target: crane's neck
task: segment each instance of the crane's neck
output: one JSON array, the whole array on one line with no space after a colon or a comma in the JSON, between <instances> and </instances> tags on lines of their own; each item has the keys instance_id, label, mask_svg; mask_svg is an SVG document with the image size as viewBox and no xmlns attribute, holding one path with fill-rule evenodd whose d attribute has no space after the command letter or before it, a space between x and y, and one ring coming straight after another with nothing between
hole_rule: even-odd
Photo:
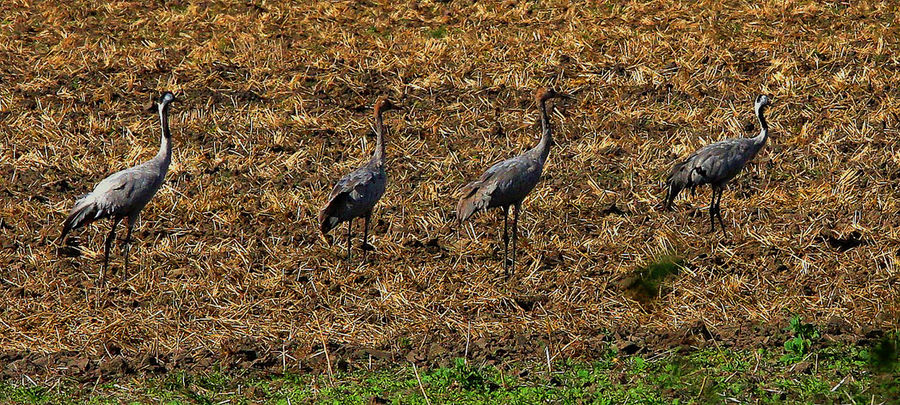
<instances>
[{"instance_id":1,"label":"crane's neck","mask_svg":"<svg viewBox=\"0 0 900 405\"><path fill-rule=\"evenodd\" d=\"M756 113L761 127L760 133L755 137L754 136L754 141L759 144L763 144L766 140L768 135L768 125L764 115L765 106L761 106L756 109Z\"/></svg>"},{"instance_id":2,"label":"crane's neck","mask_svg":"<svg viewBox=\"0 0 900 405\"><path fill-rule=\"evenodd\" d=\"M376 135L377 139L373 160L382 163L385 158L384 126L383 123L382 112L380 109L375 111L376 131Z\"/></svg>"},{"instance_id":3,"label":"crane's neck","mask_svg":"<svg viewBox=\"0 0 900 405\"><path fill-rule=\"evenodd\" d=\"M553 142L550 120L546 107L546 104L544 100L539 100L539 108L541 117L542 137L540 142L536 148L539 154L542 163L545 162L549 154L550 147Z\"/></svg>"},{"instance_id":4,"label":"crane's neck","mask_svg":"<svg viewBox=\"0 0 900 405\"><path fill-rule=\"evenodd\" d=\"M168 117L168 105L160 105L158 110L161 126L161 142L159 151L155 158L156 161L165 169L167 169L171 159L172 148Z\"/></svg>"}]
</instances>

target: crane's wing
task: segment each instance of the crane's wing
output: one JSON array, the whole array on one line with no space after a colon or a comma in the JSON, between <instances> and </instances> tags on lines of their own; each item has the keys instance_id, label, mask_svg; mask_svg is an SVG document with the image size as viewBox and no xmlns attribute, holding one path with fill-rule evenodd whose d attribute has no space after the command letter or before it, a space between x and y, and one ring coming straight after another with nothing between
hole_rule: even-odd
<instances>
[{"instance_id":1,"label":"crane's wing","mask_svg":"<svg viewBox=\"0 0 900 405\"><path fill-rule=\"evenodd\" d=\"M523 154L516 157L494 164L476 181L470 183L463 187L457 209L457 217L459 222L463 222L475 213L493 206L505 205L515 200L519 200L533 188L540 176L540 167Z\"/></svg>"},{"instance_id":2,"label":"crane's wing","mask_svg":"<svg viewBox=\"0 0 900 405\"><path fill-rule=\"evenodd\" d=\"M753 155L751 139L745 138L733 138L711 144L700 149L689 158L691 169L701 177L699 184L726 181L736 175Z\"/></svg>"},{"instance_id":3,"label":"crane's wing","mask_svg":"<svg viewBox=\"0 0 900 405\"><path fill-rule=\"evenodd\" d=\"M684 160L674 166L667 179L667 193L664 205L667 210L681 190L688 188L692 190L698 186L709 183L719 183L729 180L737 174L755 153L752 140L748 138L732 138L704 146L690 155Z\"/></svg>"},{"instance_id":4,"label":"crane's wing","mask_svg":"<svg viewBox=\"0 0 900 405\"><path fill-rule=\"evenodd\" d=\"M340 210L346 209L351 205L358 207L372 207L380 198L384 191L386 180L385 172L379 167L368 164L349 173L338 181L329 196L328 201L319 214L319 220L322 232L326 233L340 222Z\"/></svg>"},{"instance_id":5,"label":"crane's wing","mask_svg":"<svg viewBox=\"0 0 900 405\"><path fill-rule=\"evenodd\" d=\"M123 215L131 211L135 206L147 202L156 190L153 186L156 176L141 165L117 172L105 178L89 193L80 197L70 212L64 224L61 239L63 239L70 230L75 229L100 219L117 215Z\"/></svg>"},{"instance_id":6,"label":"crane's wing","mask_svg":"<svg viewBox=\"0 0 900 405\"><path fill-rule=\"evenodd\" d=\"M329 200L331 200L343 193L348 193L359 187L364 185L372 181L375 175L374 171L365 166L363 166L354 170L343 177L337 182L329 196Z\"/></svg>"},{"instance_id":7,"label":"crane's wing","mask_svg":"<svg viewBox=\"0 0 900 405\"><path fill-rule=\"evenodd\" d=\"M496 175L508 172L515 167L521 162L520 155L512 158L496 163L486 170L480 177L478 181L483 182L488 181L496 176Z\"/></svg>"}]
</instances>

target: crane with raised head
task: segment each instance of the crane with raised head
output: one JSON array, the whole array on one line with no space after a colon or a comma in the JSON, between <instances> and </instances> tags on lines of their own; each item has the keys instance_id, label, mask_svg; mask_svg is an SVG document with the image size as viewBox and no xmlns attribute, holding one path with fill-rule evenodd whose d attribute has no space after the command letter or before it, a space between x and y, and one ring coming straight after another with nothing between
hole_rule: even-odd
<instances>
[{"instance_id":1,"label":"crane with raised head","mask_svg":"<svg viewBox=\"0 0 900 405\"><path fill-rule=\"evenodd\" d=\"M171 161L172 143L168 117L170 106L176 99L172 92L164 92L149 110L158 113L161 126L161 141L158 153L150 160L133 167L117 172L107 177L97 184L91 192L79 197L63 224L63 229L59 240L63 242L70 231L104 218L109 218L113 221L110 231L105 241L104 259L101 271L101 281L104 281L109 259L109 251L114 240L117 226L122 219L127 219L126 235L123 242L124 252L124 267L127 272L132 230L143 209L161 187Z\"/></svg>"},{"instance_id":2,"label":"crane with raised head","mask_svg":"<svg viewBox=\"0 0 900 405\"><path fill-rule=\"evenodd\" d=\"M479 179L464 186L457 207L457 220L461 224L477 212L493 208L501 208L504 215L504 266L507 270L507 276L514 270L515 266L518 218L524 198L534 189L540 178L553 141L550 120L546 105L547 101L556 98L572 98L549 88L537 90L534 97L540 113L542 132L542 138L536 146L517 156L497 163L490 167ZM508 217L510 207L513 207L512 242L512 262L507 265L509 253Z\"/></svg>"},{"instance_id":3,"label":"crane with raised head","mask_svg":"<svg viewBox=\"0 0 900 405\"><path fill-rule=\"evenodd\" d=\"M319 213L320 232L327 237L328 232L343 222L347 222L347 261L349 267L351 259L352 237L352 220L361 216L364 220L364 231L363 246L365 258L369 224L373 212L373 208L385 192L387 181L387 177L385 169L385 149L383 113L387 111L400 109L383 95L375 102L374 111L375 127L377 140L374 153L369 161L365 164L344 176L335 185L326 204Z\"/></svg>"},{"instance_id":4,"label":"crane with raised head","mask_svg":"<svg viewBox=\"0 0 900 405\"><path fill-rule=\"evenodd\" d=\"M704 146L673 167L666 182L667 192L664 203L664 207L667 211L676 197L683 189L688 188L693 192L697 186L709 184L712 190L711 202L709 207L710 217L710 233L715 232L715 220L718 219L724 235L725 225L721 215L720 205L722 194L728 182L738 174L744 167L760 150L764 145L768 137L768 126L764 112L769 103L767 95L759 95L755 102L755 111L761 127L759 134L751 138L741 137L728 139Z\"/></svg>"}]
</instances>

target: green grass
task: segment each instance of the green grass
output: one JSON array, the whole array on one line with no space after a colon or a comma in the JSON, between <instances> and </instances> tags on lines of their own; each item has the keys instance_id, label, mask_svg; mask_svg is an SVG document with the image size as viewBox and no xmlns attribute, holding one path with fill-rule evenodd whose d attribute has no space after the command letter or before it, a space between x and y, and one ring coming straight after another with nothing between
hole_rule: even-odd
<instances>
[{"instance_id":1,"label":"green grass","mask_svg":"<svg viewBox=\"0 0 900 405\"><path fill-rule=\"evenodd\" d=\"M808 353L813 343L819 339L821 335L817 328L812 324L804 323L799 316L793 316L790 321L790 325L788 329L793 333L793 337L784 342L785 354L781 357L781 361L787 363L793 363L802 360Z\"/></svg>"},{"instance_id":2,"label":"green grass","mask_svg":"<svg viewBox=\"0 0 900 405\"><path fill-rule=\"evenodd\" d=\"M433 29L427 29L427 35L434 39L443 39L448 35L448 31L447 27L443 25Z\"/></svg>"},{"instance_id":3,"label":"green grass","mask_svg":"<svg viewBox=\"0 0 900 405\"><path fill-rule=\"evenodd\" d=\"M893 333L867 346L837 345L808 347L803 358L789 364L783 360L794 349L752 350L704 349L685 354L671 352L651 357L623 356L613 350L593 362L562 361L547 370L546 363L522 364L502 369L457 359L450 367L414 370L411 365L388 369L327 375L284 375L255 378L218 372L200 375L178 372L144 379L128 378L98 385L63 384L53 389L13 384L0 385L0 403L118 403L124 401L163 403L260 403L287 404L315 402L328 404L369 403L374 399L407 404L449 403L537 403L549 400L567 403L615 404L619 403L662 404L720 403L729 398L742 402L775 403L825 403L855 401L859 403L884 402L900 397L900 382L897 352L900 335ZM791 326L803 329L804 324L798 320Z\"/></svg>"},{"instance_id":4,"label":"green grass","mask_svg":"<svg viewBox=\"0 0 900 405\"><path fill-rule=\"evenodd\" d=\"M682 258L673 254L665 254L656 258L650 263L643 267L636 270L631 280L628 284L628 288L634 297L642 302L650 301L666 293L665 289L662 286L663 281L669 276L678 272L683 262Z\"/></svg>"}]
</instances>

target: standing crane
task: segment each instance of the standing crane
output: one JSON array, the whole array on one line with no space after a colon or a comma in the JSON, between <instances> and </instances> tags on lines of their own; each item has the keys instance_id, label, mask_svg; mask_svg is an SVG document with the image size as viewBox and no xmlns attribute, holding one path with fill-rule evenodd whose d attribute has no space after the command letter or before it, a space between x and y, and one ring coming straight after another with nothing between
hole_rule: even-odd
<instances>
[{"instance_id":1,"label":"standing crane","mask_svg":"<svg viewBox=\"0 0 900 405\"><path fill-rule=\"evenodd\" d=\"M373 155L367 163L346 175L337 182L332 191L325 206L321 210L319 214L320 231L325 235L342 222L347 222L347 261L349 267L351 258L352 236L352 220L361 216L364 220L364 234L363 247L365 260L369 224L373 209L386 190L387 176L385 170L385 149L383 117L383 112L400 109L383 96L376 101L374 108L377 141Z\"/></svg>"},{"instance_id":2,"label":"standing crane","mask_svg":"<svg viewBox=\"0 0 900 405\"><path fill-rule=\"evenodd\" d=\"M507 275L514 271L515 265L518 217L524 198L534 189L540 178L553 141L549 115L546 106L546 101L555 98L570 98L572 97L549 88L538 90L535 94L535 100L541 114L542 137L539 144L520 155L495 164L488 169L479 179L464 186L457 208L457 219L461 224L477 212L497 207L502 208L504 215L504 266L507 270ZM508 217L510 205L514 208L512 240L512 263L507 266L509 244L508 227Z\"/></svg>"},{"instance_id":3,"label":"standing crane","mask_svg":"<svg viewBox=\"0 0 900 405\"><path fill-rule=\"evenodd\" d=\"M755 111L761 127L760 133L756 136L751 138L743 137L728 139L702 147L684 160L674 166L667 180L667 192L664 207L667 211L680 191L689 187L693 193L695 187L710 184L712 191L712 198L709 209L710 215L710 233L715 232L715 219L718 218L724 235L725 225L722 218L720 208L721 197L727 183L739 173L742 169L760 150L766 142L768 135L768 126L764 114L765 108L770 104L767 95L759 95L755 102Z\"/></svg>"},{"instance_id":4,"label":"standing crane","mask_svg":"<svg viewBox=\"0 0 900 405\"><path fill-rule=\"evenodd\" d=\"M123 243L124 249L125 272L127 272L132 230L142 210L160 188L163 182L171 161L172 147L168 119L170 104L176 100L172 92L166 92L147 110L158 112L162 131L159 151L152 159L136 166L117 172L104 179L89 193L79 198L64 223L60 241L63 241L70 231L104 218L111 218L112 222L111 230L105 241L104 261L101 271L101 282L105 281L105 275L108 267L109 251L114 240L117 226L121 220L127 218L127 232Z\"/></svg>"}]
</instances>

